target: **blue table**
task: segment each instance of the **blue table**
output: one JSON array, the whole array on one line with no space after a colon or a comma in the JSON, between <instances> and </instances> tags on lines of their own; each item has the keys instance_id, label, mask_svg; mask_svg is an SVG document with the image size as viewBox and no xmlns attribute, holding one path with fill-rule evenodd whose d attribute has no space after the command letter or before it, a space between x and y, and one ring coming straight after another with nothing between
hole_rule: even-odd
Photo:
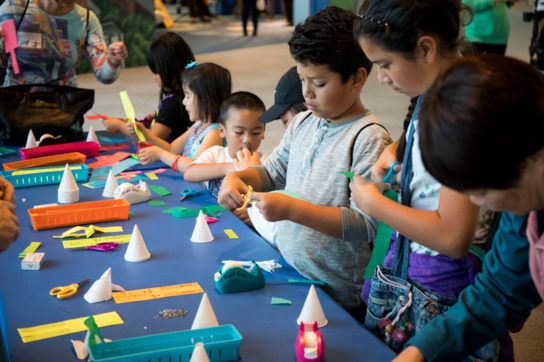
<instances>
[{"instance_id":1,"label":"blue table","mask_svg":"<svg viewBox=\"0 0 544 362\"><path fill-rule=\"evenodd\" d=\"M233 324L243 336L239 357L245 361L295 361L294 343L298 330L297 319L309 290L309 285L287 284L288 278L302 278L266 242L229 212L223 212L218 222L209 225L216 240L205 244L192 243L190 239L196 219L176 219L160 210L176 206L195 208L216 204L216 200L206 192L179 202L179 192L186 187L202 189L199 185L186 183L181 176L170 171L158 175L159 179L147 183L165 186L173 195L161 197L152 192L152 200L165 200L166 206L151 206L146 203L132 205L130 209L134 214L126 221L99 223L100 226L123 225L125 234L131 233L134 225L138 225L151 256L149 261L133 263L123 260L127 244L121 244L114 252L72 251L64 250L60 239L53 239L52 235L60 235L67 227L35 232L31 226L27 210L35 205L57 202L57 185L42 186L16 189L16 203L21 232L19 239L5 252L0 255L1 329L7 360L18 361L76 361L69 339L83 340L85 332L76 333L23 344L17 329L117 310L125 324L101 328L102 335L113 340L191 328L202 294L196 294L122 304L116 304L113 300L89 305L82 296L108 267L112 267L112 281L130 290L193 282L198 282L207 293L220 324ZM394 357L393 353L317 287L317 292L329 324L321 329L325 344L325 356L328 361L385 361ZM221 295L214 288L213 275L225 259L238 260L259 260L278 259L284 267L273 273L265 272L266 284L264 289L243 293ZM38 252L45 252L45 265L38 271L21 270L21 259L16 256L32 241L42 242ZM77 296L63 301L48 295L51 288L80 281L91 277L91 282L81 288ZM189 313L185 318L155 319L161 310L185 307ZM102 200L102 189L90 189L80 185L80 201ZM281 297L293 301L291 306L275 306L270 304L271 297ZM232 229L240 239L228 239L224 229ZM1 162L14 161L16 157L2 157Z\"/></svg>"}]
</instances>

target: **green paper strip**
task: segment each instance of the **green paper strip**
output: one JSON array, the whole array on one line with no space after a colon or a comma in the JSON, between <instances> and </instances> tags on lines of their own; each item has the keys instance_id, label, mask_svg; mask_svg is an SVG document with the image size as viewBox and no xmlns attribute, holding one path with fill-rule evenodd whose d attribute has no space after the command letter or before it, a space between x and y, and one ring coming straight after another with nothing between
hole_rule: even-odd
<instances>
[{"instance_id":1,"label":"green paper strip","mask_svg":"<svg viewBox=\"0 0 544 362\"><path fill-rule=\"evenodd\" d=\"M372 277L377 266L383 265L384 260L387 253L389 249L392 236L394 232L393 228L381 222L380 221L378 228L376 237L374 243L374 247L372 253L371 258L367 266L364 274L363 279L368 279ZM398 197L395 191L390 189L383 194L388 198L398 203Z\"/></svg>"},{"instance_id":2,"label":"green paper strip","mask_svg":"<svg viewBox=\"0 0 544 362\"><path fill-rule=\"evenodd\" d=\"M24 251L19 254L19 258L23 258L25 257L27 253L34 253L38 248L41 244L41 242L31 242L28 247L24 249Z\"/></svg>"},{"instance_id":3,"label":"green paper strip","mask_svg":"<svg viewBox=\"0 0 544 362\"><path fill-rule=\"evenodd\" d=\"M198 216L199 212L201 211L209 216L214 217L219 216L219 213L226 210L225 208L219 205L211 205L202 208L196 209L178 208L174 208L163 210L163 212L170 213L171 211L173 218L181 218L194 217Z\"/></svg>"},{"instance_id":4,"label":"green paper strip","mask_svg":"<svg viewBox=\"0 0 544 362\"><path fill-rule=\"evenodd\" d=\"M164 209L160 212L165 213L171 214L176 210L185 210L188 208L182 207L172 207L174 208Z\"/></svg>"},{"instance_id":5,"label":"green paper strip","mask_svg":"<svg viewBox=\"0 0 544 362\"><path fill-rule=\"evenodd\" d=\"M288 283L295 284L308 284L321 285L325 285L325 282L316 280L302 279L288 279Z\"/></svg>"},{"instance_id":6,"label":"green paper strip","mask_svg":"<svg viewBox=\"0 0 544 362\"><path fill-rule=\"evenodd\" d=\"M273 297L272 296L270 305L291 305L292 303L290 300L282 298L277 297Z\"/></svg>"},{"instance_id":7,"label":"green paper strip","mask_svg":"<svg viewBox=\"0 0 544 362\"><path fill-rule=\"evenodd\" d=\"M151 206L164 206L165 204L165 202L164 201L160 201L152 200L147 203Z\"/></svg>"},{"instance_id":8,"label":"green paper strip","mask_svg":"<svg viewBox=\"0 0 544 362\"><path fill-rule=\"evenodd\" d=\"M354 174L355 176L354 172L339 171L338 173L343 175L347 177L351 180L353 180Z\"/></svg>"},{"instance_id":9,"label":"green paper strip","mask_svg":"<svg viewBox=\"0 0 544 362\"><path fill-rule=\"evenodd\" d=\"M149 185L149 188L152 190L160 196L164 197L172 194L169 190L162 186L156 185Z\"/></svg>"},{"instance_id":10,"label":"green paper strip","mask_svg":"<svg viewBox=\"0 0 544 362\"><path fill-rule=\"evenodd\" d=\"M185 209L183 210L173 210L172 212L172 216L175 218L180 218L197 217L199 214L201 209Z\"/></svg>"}]
</instances>

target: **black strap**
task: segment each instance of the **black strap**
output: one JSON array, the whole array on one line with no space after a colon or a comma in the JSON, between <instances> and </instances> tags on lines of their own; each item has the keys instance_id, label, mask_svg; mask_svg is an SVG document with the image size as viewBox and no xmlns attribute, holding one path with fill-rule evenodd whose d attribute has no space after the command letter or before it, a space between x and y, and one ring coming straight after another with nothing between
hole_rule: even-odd
<instances>
[{"instance_id":1,"label":"black strap","mask_svg":"<svg viewBox=\"0 0 544 362\"><path fill-rule=\"evenodd\" d=\"M23 12L18 24L17 24L16 28L16 32L18 31L23 21L23 19L27 11L28 5L29 7L30 0L28 0L25 5Z\"/></svg>"},{"instance_id":2,"label":"black strap","mask_svg":"<svg viewBox=\"0 0 544 362\"><path fill-rule=\"evenodd\" d=\"M348 166L348 171L352 170L351 169L354 156L354 147L360 134L363 131L368 127L374 125L376 125L382 127L388 134L386 127L381 124L373 122L367 124L360 128L353 139L352 144L351 142L350 148Z\"/></svg>"}]
</instances>

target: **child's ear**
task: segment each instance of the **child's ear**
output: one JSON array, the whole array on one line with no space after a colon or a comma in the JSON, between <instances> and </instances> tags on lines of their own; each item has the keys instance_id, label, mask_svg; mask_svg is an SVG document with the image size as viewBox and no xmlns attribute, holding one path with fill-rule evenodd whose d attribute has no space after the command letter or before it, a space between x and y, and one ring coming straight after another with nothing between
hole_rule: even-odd
<instances>
[{"instance_id":1,"label":"child's ear","mask_svg":"<svg viewBox=\"0 0 544 362\"><path fill-rule=\"evenodd\" d=\"M353 76L353 86L358 90L356 91L361 91L361 90L365 83L368 75L366 69L363 67L359 67Z\"/></svg>"},{"instance_id":2,"label":"child's ear","mask_svg":"<svg viewBox=\"0 0 544 362\"><path fill-rule=\"evenodd\" d=\"M438 45L435 39L431 36L424 36L419 38L417 43L417 47L420 53L425 61L430 64L434 63L437 55L438 49Z\"/></svg>"},{"instance_id":3,"label":"child's ear","mask_svg":"<svg viewBox=\"0 0 544 362\"><path fill-rule=\"evenodd\" d=\"M219 125L219 129L220 137L222 138L226 138L226 130L225 126L221 123Z\"/></svg>"}]
</instances>

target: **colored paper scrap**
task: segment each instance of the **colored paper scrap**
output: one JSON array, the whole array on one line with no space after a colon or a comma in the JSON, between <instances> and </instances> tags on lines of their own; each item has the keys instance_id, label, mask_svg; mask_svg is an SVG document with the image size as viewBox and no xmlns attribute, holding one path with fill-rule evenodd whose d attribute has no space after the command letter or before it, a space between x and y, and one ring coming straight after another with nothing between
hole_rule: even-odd
<instances>
[{"instance_id":1,"label":"colored paper scrap","mask_svg":"<svg viewBox=\"0 0 544 362\"><path fill-rule=\"evenodd\" d=\"M123 227L121 226L103 227L99 227L94 225L90 225L87 227L81 226L77 226L65 231L62 235L58 236L53 236L53 238L57 238L80 237L85 236L88 238L94 234L95 232L104 233L123 232ZM78 231L85 231L82 233L78 233Z\"/></svg>"},{"instance_id":2,"label":"colored paper scrap","mask_svg":"<svg viewBox=\"0 0 544 362\"><path fill-rule=\"evenodd\" d=\"M102 177L103 177L107 178L109 174L111 167L107 166L109 167L103 167L95 169L93 169L91 175L89 179L89 182L98 180Z\"/></svg>"},{"instance_id":3,"label":"colored paper scrap","mask_svg":"<svg viewBox=\"0 0 544 362\"><path fill-rule=\"evenodd\" d=\"M89 115L84 117L87 119L92 120L96 120L103 119L105 120L109 118L108 116L97 114L93 115Z\"/></svg>"},{"instance_id":4,"label":"colored paper scrap","mask_svg":"<svg viewBox=\"0 0 544 362\"><path fill-rule=\"evenodd\" d=\"M186 209L188 208L179 209L175 208L177 209L172 210L172 216L175 218L182 218L195 217L199 215L201 209Z\"/></svg>"},{"instance_id":5,"label":"colored paper scrap","mask_svg":"<svg viewBox=\"0 0 544 362\"><path fill-rule=\"evenodd\" d=\"M272 296L270 305L291 305L292 303L290 300L282 298L277 297L273 297Z\"/></svg>"},{"instance_id":6,"label":"colored paper scrap","mask_svg":"<svg viewBox=\"0 0 544 362\"><path fill-rule=\"evenodd\" d=\"M167 286L144 289L135 290L123 292L115 292L111 294L117 304L140 301L156 299L176 296L202 293L204 292L200 285L196 282L192 283L179 284Z\"/></svg>"},{"instance_id":7,"label":"colored paper scrap","mask_svg":"<svg viewBox=\"0 0 544 362\"><path fill-rule=\"evenodd\" d=\"M232 239L238 239L238 237L235 232L231 229L228 229L224 230L224 231L229 238Z\"/></svg>"},{"instance_id":8,"label":"colored paper scrap","mask_svg":"<svg viewBox=\"0 0 544 362\"><path fill-rule=\"evenodd\" d=\"M127 142L131 143L132 141L126 138L117 138L100 135L101 136L98 136L100 142L103 143L127 143Z\"/></svg>"},{"instance_id":9,"label":"colored paper scrap","mask_svg":"<svg viewBox=\"0 0 544 362\"><path fill-rule=\"evenodd\" d=\"M84 239L63 240L63 246L65 249L78 248L95 245L99 243L106 242L127 243L130 241L132 234L122 234L124 235L119 235L100 237Z\"/></svg>"},{"instance_id":10,"label":"colored paper scrap","mask_svg":"<svg viewBox=\"0 0 544 362\"><path fill-rule=\"evenodd\" d=\"M158 178L158 177L155 173L151 172L148 172L144 174L151 180L157 180Z\"/></svg>"},{"instance_id":11,"label":"colored paper scrap","mask_svg":"<svg viewBox=\"0 0 544 362\"><path fill-rule=\"evenodd\" d=\"M316 280L302 279L288 279L288 283L295 284L310 284L321 285L325 285L325 282Z\"/></svg>"},{"instance_id":12,"label":"colored paper scrap","mask_svg":"<svg viewBox=\"0 0 544 362\"><path fill-rule=\"evenodd\" d=\"M118 144L101 146L99 149L100 152L110 151L117 150L126 149L131 147L133 145L130 143L120 143Z\"/></svg>"},{"instance_id":13,"label":"colored paper scrap","mask_svg":"<svg viewBox=\"0 0 544 362\"><path fill-rule=\"evenodd\" d=\"M172 207L174 208L165 209L160 212L164 213L168 213L171 214L176 210L180 211L181 210L188 210L187 208L181 207Z\"/></svg>"},{"instance_id":14,"label":"colored paper scrap","mask_svg":"<svg viewBox=\"0 0 544 362\"><path fill-rule=\"evenodd\" d=\"M354 172L339 171L338 173L343 175L347 177L351 180L353 180L354 174L355 176Z\"/></svg>"},{"instance_id":15,"label":"colored paper scrap","mask_svg":"<svg viewBox=\"0 0 544 362\"><path fill-rule=\"evenodd\" d=\"M12 149L1 147L0 148L0 156L8 155L12 154L16 152L17 151Z\"/></svg>"},{"instance_id":16,"label":"colored paper scrap","mask_svg":"<svg viewBox=\"0 0 544 362\"><path fill-rule=\"evenodd\" d=\"M156 185L149 185L149 188L160 196L164 197L172 194L169 190L162 186Z\"/></svg>"},{"instance_id":17,"label":"colored paper scrap","mask_svg":"<svg viewBox=\"0 0 544 362\"><path fill-rule=\"evenodd\" d=\"M163 201L152 200L147 203L151 206L164 206L165 204L165 202Z\"/></svg>"},{"instance_id":18,"label":"colored paper scrap","mask_svg":"<svg viewBox=\"0 0 544 362\"><path fill-rule=\"evenodd\" d=\"M204 213L211 217L215 217L219 216L222 211L227 210L219 205L211 205L198 209L174 208L171 209L173 218L179 218L194 217L198 216L201 209ZM163 212L167 212L164 209Z\"/></svg>"},{"instance_id":19,"label":"colored paper scrap","mask_svg":"<svg viewBox=\"0 0 544 362\"><path fill-rule=\"evenodd\" d=\"M147 172L157 174L160 173L164 172L167 170L164 168L161 168L157 169L150 171Z\"/></svg>"},{"instance_id":20,"label":"colored paper scrap","mask_svg":"<svg viewBox=\"0 0 544 362\"><path fill-rule=\"evenodd\" d=\"M135 112L132 104L126 91L121 91L120 94L121 99L125 114L128 122L133 124L134 129L137 136L140 141L145 142L146 140L145 136L143 134L138 128L136 125L135 118Z\"/></svg>"},{"instance_id":21,"label":"colored paper scrap","mask_svg":"<svg viewBox=\"0 0 544 362\"><path fill-rule=\"evenodd\" d=\"M34 253L38 248L41 244L41 242L32 242L22 251L24 252L19 253L19 258L23 258L25 257L27 253Z\"/></svg>"},{"instance_id":22,"label":"colored paper scrap","mask_svg":"<svg viewBox=\"0 0 544 362\"><path fill-rule=\"evenodd\" d=\"M23 342L24 343L45 339L68 334L79 332L87 330L87 328L83 322L89 317L84 315L84 317L73 319L63 321L49 324L45 324L26 328L17 328ZM117 312L111 312L94 315L93 316L99 328L113 325L124 324L124 322Z\"/></svg>"},{"instance_id":23,"label":"colored paper scrap","mask_svg":"<svg viewBox=\"0 0 544 362\"><path fill-rule=\"evenodd\" d=\"M97 161L92 163L89 163L87 166L90 168L98 168L106 166L112 166L117 164L121 161L125 159L130 156L130 153L126 152L117 152L111 155L99 156L96 157Z\"/></svg>"},{"instance_id":24,"label":"colored paper scrap","mask_svg":"<svg viewBox=\"0 0 544 362\"><path fill-rule=\"evenodd\" d=\"M113 166L112 167L112 172L116 175L125 170L135 165L139 164L139 161L131 158L128 158L124 160Z\"/></svg>"}]
</instances>

